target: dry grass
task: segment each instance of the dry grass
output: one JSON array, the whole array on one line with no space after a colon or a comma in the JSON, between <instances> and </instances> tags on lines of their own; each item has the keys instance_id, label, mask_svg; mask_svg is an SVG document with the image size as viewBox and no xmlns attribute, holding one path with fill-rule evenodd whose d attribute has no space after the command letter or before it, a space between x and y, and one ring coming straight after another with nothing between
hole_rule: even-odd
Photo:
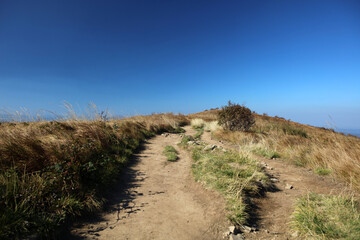
<instances>
[{"instance_id":1,"label":"dry grass","mask_svg":"<svg viewBox=\"0 0 360 240\"><path fill-rule=\"evenodd\" d=\"M98 209L101 205L101 196L107 186L115 180L133 152L143 139L164 131L173 131L188 121L184 115L162 114L147 116L139 116L126 119L108 121L104 115L100 114L96 120L85 121L75 117L65 121L52 121L4 123L0 123L0 190L2 198L0 200L0 238L20 238L35 232L40 236L47 237L59 225L70 217Z\"/></svg>"},{"instance_id":2,"label":"dry grass","mask_svg":"<svg viewBox=\"0 0 360 240\"><path fill-rule=\"evenodd\" d=\"M256 160L240 152L230 151L226 151L216 148L211 151L206 149L207 144L202 142L198 142L199 145L189 145L190 141L195 141L197 133L193 136L184 136L180 145L191 152L193 161L192 170L195 180L201 182L207 187L217 190L225 197L229 220L236 225L241 225L247 222L251 214L249 214L250 209L249 205L251 201L251 196L257 196L262 189L270 186L270 182L263 169Z\"/></svg>"},{"instance_id":3,"label":"dry grass","mask_svg":"<svg viewBox=\"0 0 360 240\"><path fill-rule=\"evenodd\" d=\"M292 215L292 220L291 225L304 239L350 239L359 239L360 233L360 217L359 204L352 196L344 195L333 196L329 195L321 195L313 193L310 193L300 198L297 202L294 213Z\"/></svg>"},{"instance_id":4,"label":"dry grass","mask_svg":"<svg viewBox=\"0 0 360 240\"><path fill-rule=\"evenodd\" d=\"M358 191L360 190L360 138L353 136L349 136L339 133L337 133L332 130L304 125L286 120L281 118L256 115L256 124L252 127L250 132L234 132L219 130L213 132L214 137L228 141L241 145L241 149L245 151L266 153L270 151L279 155L283 160L288 161L300 166L305 166L314 170L314 172L324 172L317 169L326 169L328 173L346 182L352 187ZM213 119L216 115L215 111L206 111L193 116L203 116L208 120Z\"/></svg>"},{"instance_id":5,"label":"dry grass","mask_svg":"<svg viewBox=\"0 0 360 240\"><path fill-rule=\"evenodd\" d=\"M201 119L207 122L214 121L218 120L217 119L218 113L219 110L207 110L209 111L205 111L197 113L187 115L188 118L191 119Z\"/></svg>"},{"instance_id":6,"label":"dry grass","mask_svg":"<svg viewBox=\"0 0 360 240\"><path fill-rule=\"evenodd\" d=\"M200 119L196 118L198 119L193 119L191 120L191 124L192 128L197 129L202 128L206 125L205 124L204 120Z\"/></svg>"}]
</instances>

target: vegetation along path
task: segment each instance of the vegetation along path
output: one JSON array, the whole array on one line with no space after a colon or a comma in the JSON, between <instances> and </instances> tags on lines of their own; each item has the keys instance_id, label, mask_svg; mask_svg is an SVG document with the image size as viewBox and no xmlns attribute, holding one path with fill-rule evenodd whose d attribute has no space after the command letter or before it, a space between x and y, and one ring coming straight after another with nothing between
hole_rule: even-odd
<instances>
[{"instance_id":1,"label":"vegetation along path","mask_svg":"<svg viewBox=\"0 0 360 240\"><path fill-rule=\"evenodd\" d=\"M314 192L320 194L336 194L343 193L346 189L345 185L336 181L330 177L319 176L315 174L310 170L287 163L277 158L270 159L255 155L253 155L264 167L274 185L269 191L265 192L265 196L253 199L254 207L252 213L256 231L247 232L242 234L245 239L300 239L297 233L292 231L289 226L291 214L294 210L295 204L297 199L309 192ZM213 139L210 132L204 132L202 139L208 143L220 146L224 148L232 149L241 151L241 145L234 145Z\"/></svg>"},{"instance_id":2,"label":"vegetation along path","mask_svg":"<svg viewBox=\"0 0 360 240\"><path fill-rule=\"evenodd\" d=\"M228 226L224 211L224 199L215 192L203 189L199 184L195 183L191 174L191 167L192 161L188 153L175 145L182 140L179 134L164 133L149 140L143 144L143 150L135 155L132 166L127 169L117 187L113 189L110 197L108 210L97 219L90 222L76 224L71 233L80 239L199 239L222 239L223 230ZM175 147L178 153L178 160L169 162L163 152L164 148L169 145ZM193 131L190 127L186 129ZM186 134L193 134L192 131Z\"/></svg>"}]
</instances>

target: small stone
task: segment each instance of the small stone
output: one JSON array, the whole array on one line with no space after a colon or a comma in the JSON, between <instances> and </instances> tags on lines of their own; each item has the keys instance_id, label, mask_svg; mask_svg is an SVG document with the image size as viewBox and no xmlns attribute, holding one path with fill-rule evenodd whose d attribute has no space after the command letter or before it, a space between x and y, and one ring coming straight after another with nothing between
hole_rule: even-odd
<instances>
[{"instance_id":1,"label":"small stone","mask_svg":"<svg viewBox=\"0 0 360 240\"><path fill-rule=\"evenodd\" d=\"M228 228L231 233L234 233L235 231L235 226L231 226Z\"/></svg>"},{"instance_id":2,"label":"small stone","mask_svg":"<svg viewBox=\"0 0 360 240\"><path fill-rule=\"evenodd\" d=\"M287 183L285 187L285 189L293 189L294 187L290 184Z\"/></svg>"},{"instance_id":3,"label":"small stone","mask_svg":"<svg viewBox=\"0 0 360 240\"><path fill-rule=\"evenodd\" d=\"M233 234L230 234L229 239L230 240L242 240L245 238L240 234L235 234L237 235Z\"/></svg>"},{"instance_id":4,"label":"small stone","mask_svg":"<svg viewBox=\"0 0 360 240\"><path fill-rule=\"evenodd\" d=\"M227 231L223 233L223 237L226 238L229 236L230 236L231 232L229 231Z\"/></svg>"},{"instance_id":5,"label":"small stone","mask_svg":"<svg viewBox=\"0 0 360 240\"><path fill-rule=\"evenodd\" d=\"M246 233L250 233L252 230L252 228L248 226L245 225L244 224L241 228L242 231Z\"/></svg>"},{"instance_id":6,"label":"small stone","mask_svg":"<svg viewBox=\"0 0 360 240\"><path fill-rule=\"evenodd\" d=\"M218 146L214 145L208 145L206 146L205 146L204 150L207 151L208 150L212 150L216 148Z\"/></svg>"},{"instance_id":7,"label":"small stone","mask_svg":"<svg viewBox=\"0 0 360 240\"><path fill-rule=\"evenodd\" d=\"M269 179L273 182L279 182L279 180L275 178L271 178Z\"/></svg>"},{"instance_id":8,"label":"small stone","mask_svg":"<svg viewBox=\"0 0 360 240\"><path fill-rule=\"evenodd\" d=\"M194 143L194 141L188 141L187 144L189 145L193 145Z\"/></svg>"},{"instance_id":9,"label":"small stone","mask_svg":"<svg viewBox=\"0 0 360 240\"><path fill-rule=\"evenodd\" d=\"M258 231L258 228L256 226L252 226L254 227L251 227L251 230L254 232Z\"/></svg>"},{"instance_id":10,"label":"small stone","mask_svg":"<svg viewBox=\"0 0 360 240\"><path fill-rule=\"evenodd\" d=\"M293 233L290 235L295 238L298 237L298 231L297 231Z\"/></svg>"}]
</instances>

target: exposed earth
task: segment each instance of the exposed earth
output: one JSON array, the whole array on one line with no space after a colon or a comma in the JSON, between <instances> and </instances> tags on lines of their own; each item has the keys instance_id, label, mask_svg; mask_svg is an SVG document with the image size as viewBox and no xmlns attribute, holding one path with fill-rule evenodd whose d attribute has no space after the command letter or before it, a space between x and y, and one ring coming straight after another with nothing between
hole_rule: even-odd
<instances>
[{"instance_id":1,"label":"exposed earth","mask_svg":"<svg viewBox=\"0 0 360 240\"><path fill-rule=\"evenodd\" d=\"M231 224L226 218L225 202L222 196L215 191L207 189L199 183L194 182L191 172L192 160L188 152L178 147L177 143L181 141L181 135L166 133L147 140L143 145L143 149L135 155L131 165L125 171L120 181L112 190L108 198L107 210L100 214L98 218L80 222L75 224L71 232L74 239L187 239L224 239L224 234ZM263 166L273 181L273 188L261 196L252 200L253 210L250 226L253 230L238 235L239 239L300 239L289 227L290 216L293 211L296 199L310 191L324 194L344 192L345 185L338 183L331 178L319 176L307 169L288 164L279 159L269 159L255 156ZM209 132L203 132L202 141L229 149L238 150L241 146L224 143L214 140ZM166 145L174 146L179 153L179 159L175 162L169 162L162 153ZM185 127L187 135L192 135L196 132L189 126Z\"/></svg>"}]
</instances>

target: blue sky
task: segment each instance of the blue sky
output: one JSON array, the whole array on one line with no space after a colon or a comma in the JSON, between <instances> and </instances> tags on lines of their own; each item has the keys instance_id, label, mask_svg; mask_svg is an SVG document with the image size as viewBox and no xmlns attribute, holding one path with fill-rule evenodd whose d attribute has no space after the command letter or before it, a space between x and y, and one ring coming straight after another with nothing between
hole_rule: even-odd
<instances>
[{"instance_id":1,"label":"blue sky","mask_svg":"<svg viewBox=\"0 0 360 240\"><path fill-rule=\"evenodd\" d=\"M16 110L23 106L31 111L42 109L61 112L63 100L84 108L91 102L121 115L148 114L155 112L181 112L186 114L224 105L230 100L247 106L257 112L280 116L303 123L319 126L327 126L327 121L339 128L360 128L360 2L347 0L285 1L256 0L242 1L174 1L170 0L156 1L145 0L113 1L65 1L36 1L0 0L0 107Z\"/></svg>"}]
</instances>

